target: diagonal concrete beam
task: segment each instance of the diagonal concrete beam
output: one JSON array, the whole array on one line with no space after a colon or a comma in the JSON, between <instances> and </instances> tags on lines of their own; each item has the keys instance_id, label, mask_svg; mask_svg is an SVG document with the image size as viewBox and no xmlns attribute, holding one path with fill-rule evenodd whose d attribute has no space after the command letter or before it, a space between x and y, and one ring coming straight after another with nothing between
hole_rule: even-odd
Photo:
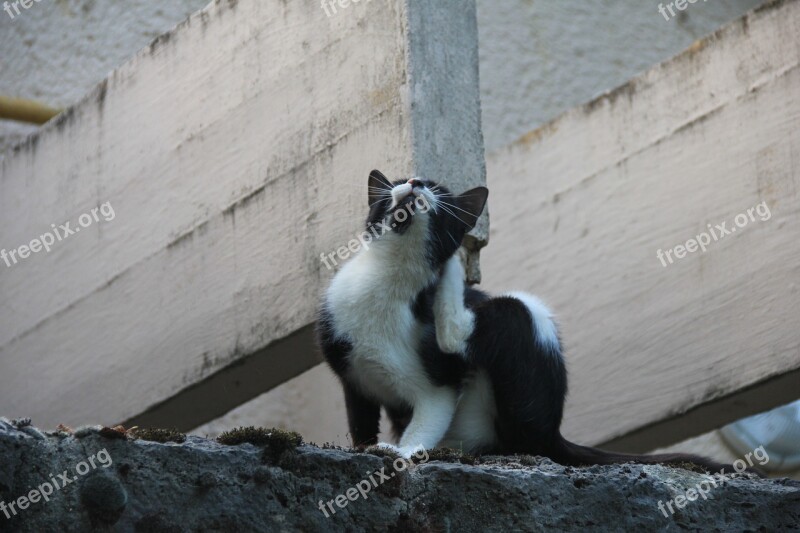
<instances>
[{"instance_id":1,"label":"diagonal concrete beam","mask_svg":"<svg viewBox=\"0 0 800 533\"><path fill-rule=\"evenodd\" d=\"M336 251L360 232L366 203L366 175L375 167L397 176L426 175L460 190L485 182L478 90L477 34L474 2L405 0L353 3L328 15L317 3L241 1L212 3L118 69L81 103L60 115L3 161L0 170L0 246L13 250L68 220L74 229L80 216L105 203L113 207L114 219L99 219L51 248L0 270L0 403L5 413L32 416L40 424L133 421L192 428L318 363L309 332L320 290L332 274L320 261L320 254ZM472 244L475 250L487 240L487 226L484 219Z\"/></svg>"},{"instance_id":2,"label":"diagonal concrete beam","mask_svg":"<svg viewBox=\"0 0 800 533\"><path fill-rule=\"evenodd\" d=\"M641 452L701 434L739 418L797 399L800 389L800 315L797 311L800 252L800 93L800 1L788 0L768 3L614 91L569 113L487 158L493 202L493 243L484 256L486 285L499 291L517 287L538 293L559 314L572 379L564 424L565 435L573 440ZM733 234L663 266L656 251L670 249L725 221L729 230L742 212L751 222ZM750 219L746 212L765 201L772 215Z\"/></svg>"}]
</instances>

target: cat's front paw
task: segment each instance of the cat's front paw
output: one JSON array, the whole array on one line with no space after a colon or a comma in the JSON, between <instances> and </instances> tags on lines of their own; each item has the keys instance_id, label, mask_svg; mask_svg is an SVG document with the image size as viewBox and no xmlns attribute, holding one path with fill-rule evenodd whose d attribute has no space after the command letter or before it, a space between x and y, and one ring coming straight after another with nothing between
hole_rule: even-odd
<instances>
[{"instance_id":1,"label":"cat's front paw","mask_svg":"<svg viewBox=\"0 0 800 533\"><path fill-rule=\"evenodd\" d=\"M374 446L374 447L399 454L400 452L400 448L395 445L390 443L381 442Z\"/></svg>"},{"instance_id":2,"label":"cat's front paw","mask_svg":"<svg viewBox=\"0 0 800 533\"><path fill-rule=\"evenodd\" d=\"M446 353L457 353L465 355L467 348L467 341L472 334L474 327L474 315L471 311L465 310L459 313L453 312L447 320L440 321L436 329L437 341L440 349Z\"/></svg>"},{"instance_id":3,"label":"cat's front paw","mask_svg":"<svg viewBox=\"0 0 800 533\"><path fill-rule=\"evenodd\" d=\"M401 449L394 445L389 443L384 443L382 442L375 445L368 447L365 452L377 455L398 457L402 457Z\"/></svg>"},{"instance_id":4,"label":"cat's front paw","mask_svg":"<svg viewBox=\"0 0 800 533\"><path fill-rule=\"evenodd\" d=\"M416 446L407 446L399 448L399 455L403 458L408 460L414 457L418 459L422 459L423 457L427 457L428 455L425 449L421 444Z\"/></svg>"}]
</instances>

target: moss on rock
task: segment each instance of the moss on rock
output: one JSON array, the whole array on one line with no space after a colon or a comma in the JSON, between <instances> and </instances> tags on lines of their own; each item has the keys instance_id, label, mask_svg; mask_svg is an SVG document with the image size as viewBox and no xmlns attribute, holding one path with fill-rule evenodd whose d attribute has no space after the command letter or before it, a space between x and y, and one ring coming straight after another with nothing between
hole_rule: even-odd
<instances>
[{"instance_id":1,"label":"moss on rock","mask_svg":"<svg viewBox=\"0 0 800 533\"><path fill-rule=\"evenodd\" d=\"M137 439L161 443L173 442L178 443L182 443L186 441L186 435L176 429L142 428L135 428L130 431L131 436Z\"/></svg>"},{"instance_id":2,"label":"moss on rock","mask_svg":"<svg viewBox=\"0 0 800 533\"><path fill-rule=\"evenodd\" d=\"M303 443L301 435L295 432L274 428L269 429L250 426L237 428L223 433L216 440L221 444L234 446L246 443L249 443L257 446L264 447L264 461L276 461L285 452L293 452Z\"/></svg>"}]
</instances>

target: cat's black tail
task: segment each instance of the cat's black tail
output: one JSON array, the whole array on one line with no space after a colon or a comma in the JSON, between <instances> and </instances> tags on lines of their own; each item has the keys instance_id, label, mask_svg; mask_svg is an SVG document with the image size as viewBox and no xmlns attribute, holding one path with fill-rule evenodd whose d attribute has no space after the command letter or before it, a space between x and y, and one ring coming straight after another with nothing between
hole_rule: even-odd
<instances>
[{"instance_id":1,"label":"cat's black tail","mask_svg":"<svg viewBox=\"0 0 800 533\"><path fill-rule=\"evenodd\" d=\"M546 317L539 316L517 297L498 297L475 305L476 325L470 344L469 358L472 364L485 371L491 381L497 413L495 427L499 442L498 449L491 452L508 453L521 453L545 456L561 464L570 466L605 465L631 462L647 464L666 464L690 468L692 464L716 473L723 469L730 471L732 467L704 457L688 454L669 454L643 455L616 453L573 443L561 436L560 429L567 390L567 372L559 343L546 342L539 338L539 330L533 326L540 320L550 320Z\"/></svg>"},{"instance_id":2,"label":"cat's black tail","mask_svg":"<svg viewBox=\"0 0 800 533\"><path fill-rule=\"evenodd\" d=\"M680 453L645 455L617 453L572 443L559 434L549 455L551 459L561 464L571 466L604 465L632 462L643 464L660 464L686 467L693 464L703 468L712 473L716 473L722 470L732 471L730 465L722 464L701 456Z\"/></svg>"}]
</instances>

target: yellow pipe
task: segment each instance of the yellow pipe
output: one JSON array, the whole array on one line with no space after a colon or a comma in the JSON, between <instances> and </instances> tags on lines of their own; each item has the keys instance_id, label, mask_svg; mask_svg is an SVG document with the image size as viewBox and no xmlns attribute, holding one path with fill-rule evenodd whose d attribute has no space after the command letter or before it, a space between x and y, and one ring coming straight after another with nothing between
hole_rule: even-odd
<instances>
[{"instance_id":1,"label":"yellow pipe","mask_svg":"<svg viewBox=\"0 0 800 533\"><path fill-rule=\"evenodd\" d=\"M43 124L61 112L62 110L58 109L54 109L37 102L29 100L0 96L0 119L6 119L37 124Z\"/></svg>"}]
</instances>

